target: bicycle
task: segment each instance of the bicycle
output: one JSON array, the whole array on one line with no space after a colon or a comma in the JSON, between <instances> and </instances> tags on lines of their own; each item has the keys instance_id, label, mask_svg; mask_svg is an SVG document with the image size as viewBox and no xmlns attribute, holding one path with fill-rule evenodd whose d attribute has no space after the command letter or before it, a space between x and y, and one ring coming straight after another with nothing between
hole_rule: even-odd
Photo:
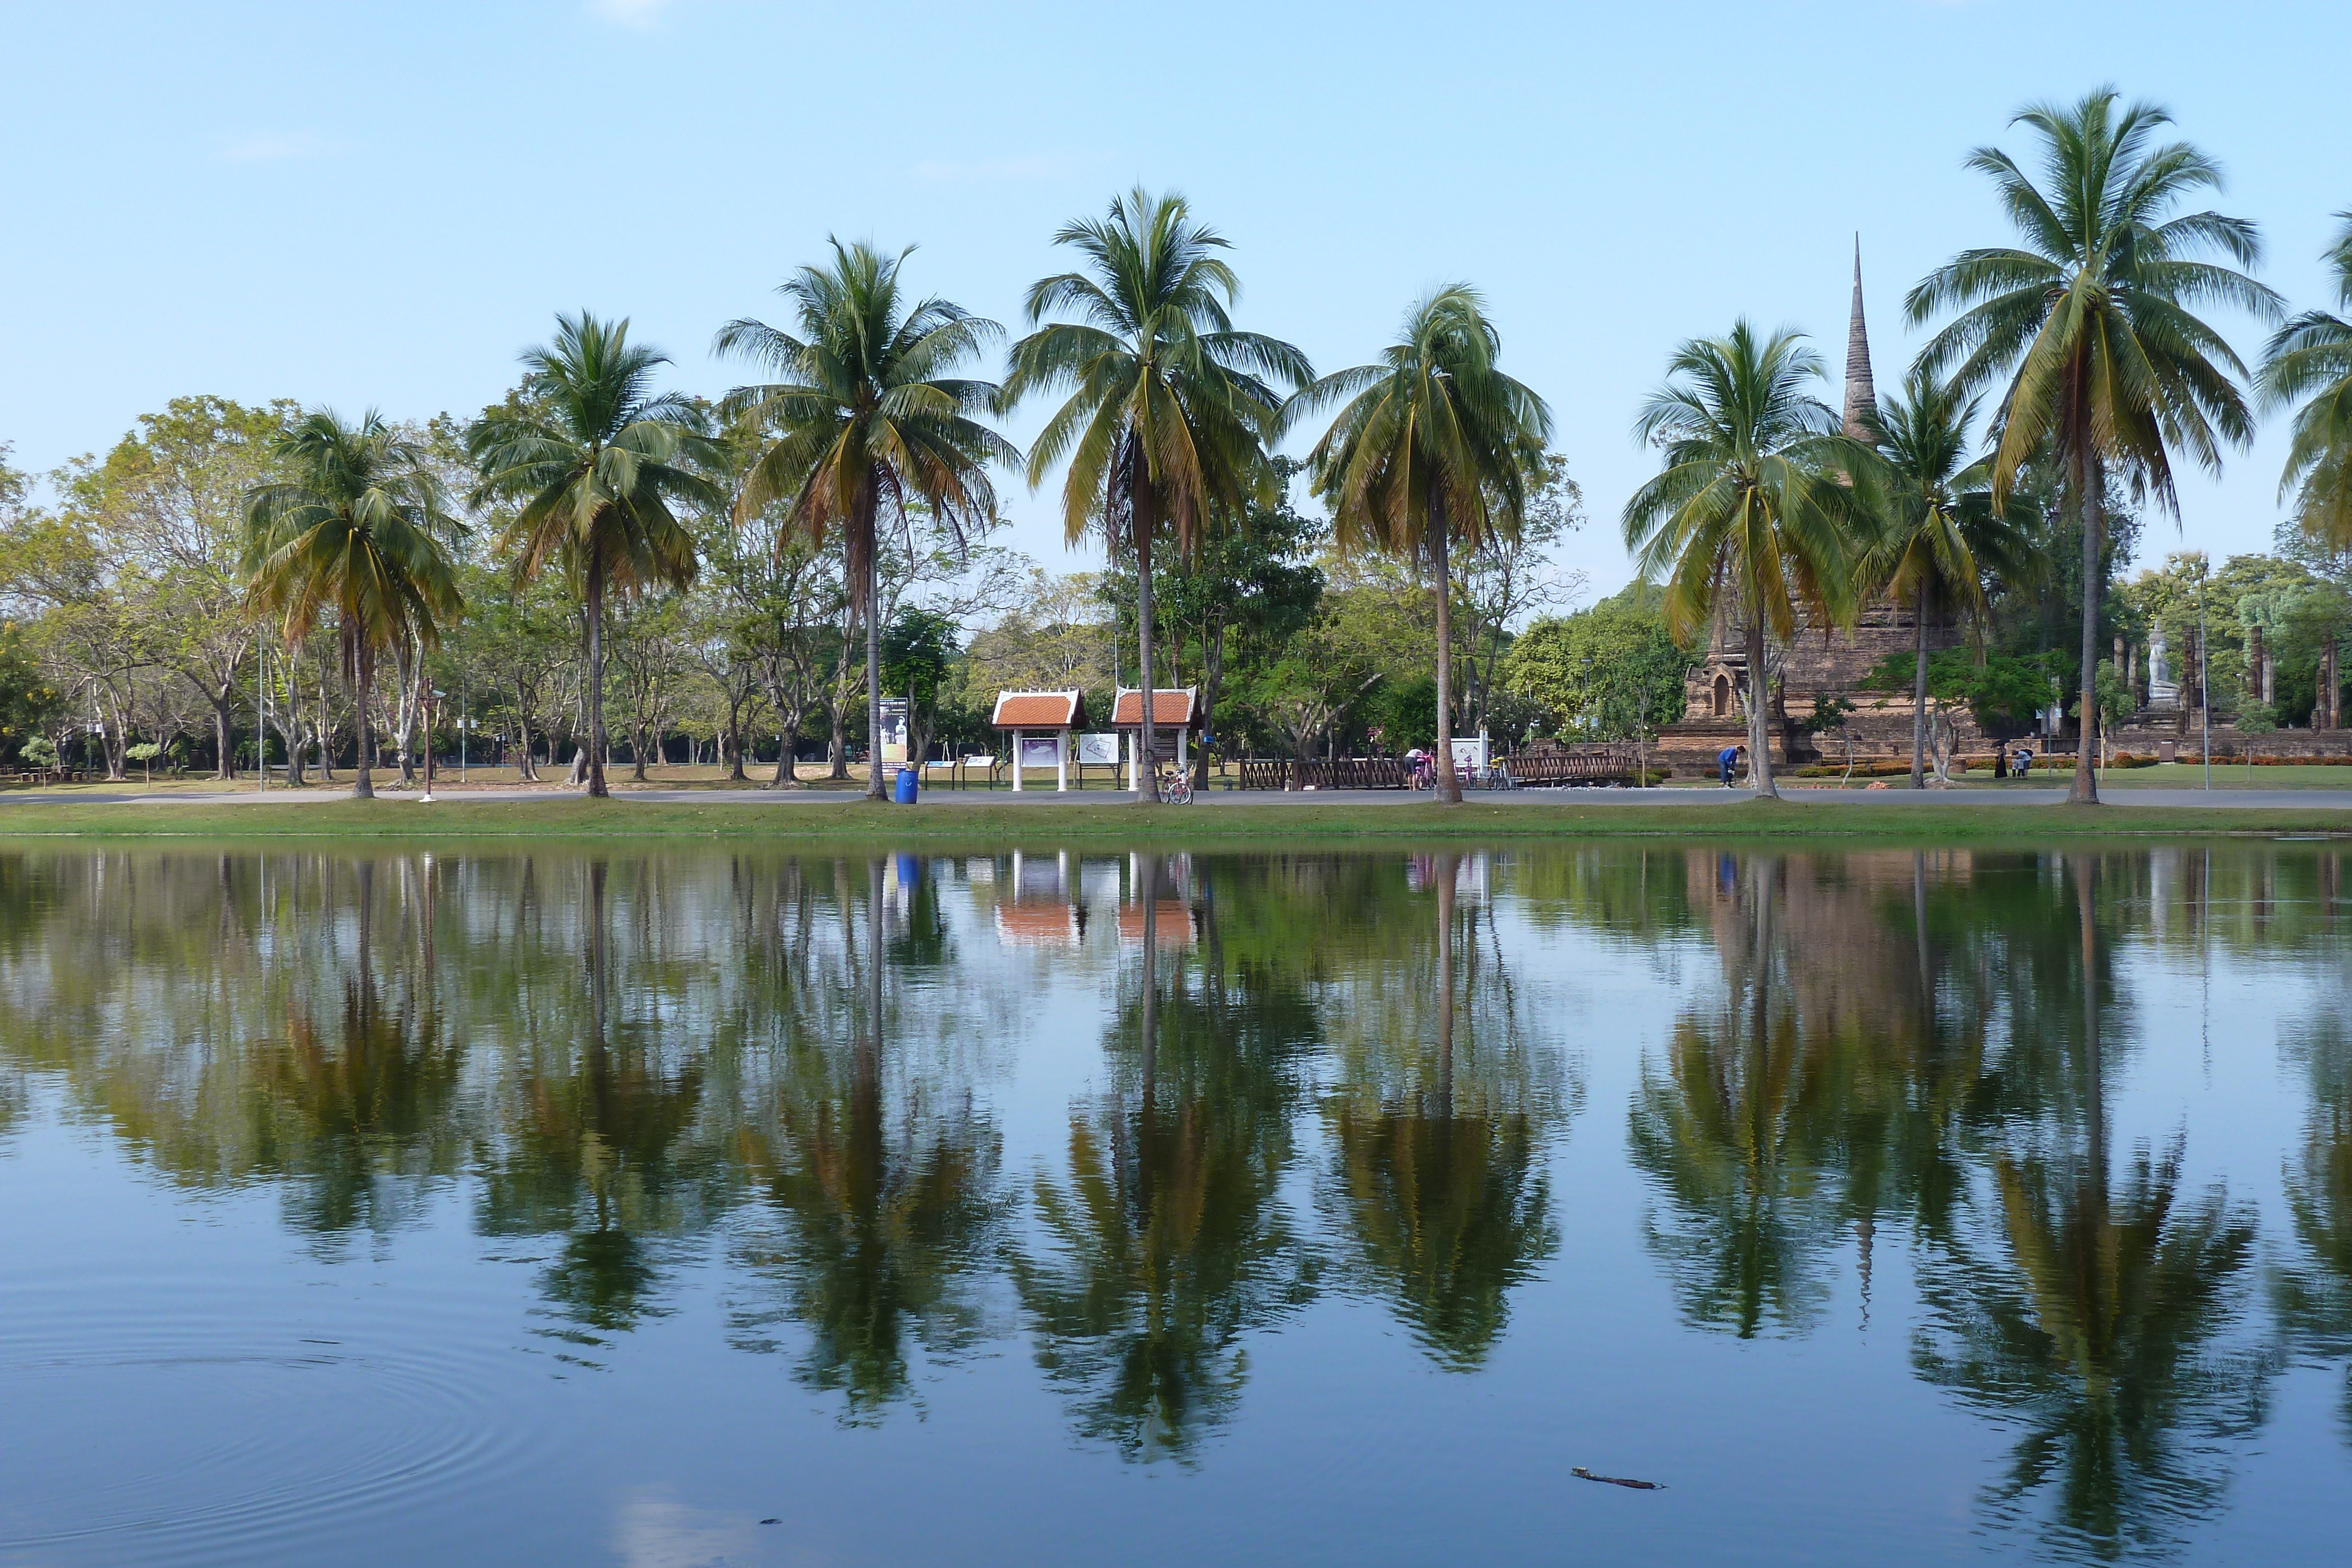
<instances>
[{"instance_id":1,"label":"bicycle","mask_svg":"<svg viewBox=\"0 0 2352 1568\"><path fill-rule=\"evenodd\" d=\"M1165 803L1176 805L1190 804L1193 798L1192 787L1187 771L1171 766L1162 768L1157 771L1158 787L1160 800Z\"/></svg>"}]
</instances>

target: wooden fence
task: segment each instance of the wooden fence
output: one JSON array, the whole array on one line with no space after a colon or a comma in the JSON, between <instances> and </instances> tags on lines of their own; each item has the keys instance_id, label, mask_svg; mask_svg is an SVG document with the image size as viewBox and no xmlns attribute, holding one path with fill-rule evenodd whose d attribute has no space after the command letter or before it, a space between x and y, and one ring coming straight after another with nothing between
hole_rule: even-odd
<instances>
[{"instance_id":1,"label":"wooden fence","mask_svg":"<svg viewBox=\"0 0 2352 1568\"><path fill-rule=\"evenodd\" d=\"M1410 771L1402 759L1391 758L1350 758L1335 759L1255 758L1239 761L1237 787L1244 790L1340 789L1404 789L1410 787ZM1634 747L1604 745L1528 752L1498 759L1511 781L1522 787L1550 787L1631 778L1638 766ZM1503 783L1500 774L1474 779L1465 772L1461 780L1465 788L1476 789Z\"/></svg>"}]
</instances>

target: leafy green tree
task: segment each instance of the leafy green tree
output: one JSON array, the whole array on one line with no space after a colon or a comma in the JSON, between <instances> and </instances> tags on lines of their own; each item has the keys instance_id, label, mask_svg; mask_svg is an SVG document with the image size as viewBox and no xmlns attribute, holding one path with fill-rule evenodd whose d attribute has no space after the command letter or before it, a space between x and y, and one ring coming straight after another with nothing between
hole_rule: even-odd
<instances>
[{"instance_id":1,"label":"leafy green tree","mask_svg":"<svg viewBox=\"0 0 2352 1568\"><path fill-rule=\"evenodd\" d=\"M1016 450L973 417L990 407L999 390L991 383L950 375L1002 329L936 297L910 302L900 286L905 254L887 258L866 245L835 242L831 267L805 267L778 287L795 310L797 335L747 319L730 322L717 335L716 351L747 355L779 379L730 392L724 406L770 440L748 471L735 510L740 523L782 501L791 525L815 545L840 530L857 615L866 622L867 736L880 734L884 622L877 572L877 518L886 499L903 525L919 510L958 538L995 520L995 497L986 473L990 463L1018 461ZM887 794L879 744L871 745L867 798L881 800Z\"/></svg>"},{"instance_id":2,"label":"leafy green tree","mask_svg":"<svg viewBox=\"0 0 2352 1568\"><path fill-rule=\"evenodd\" d=\"M1871 447L1843 434L1837 414L1805 389L1824 375L1822 358L1789 329L1764 339L1743 319L1724 338L1687 340L1670 360L1668 382L1648 400L1635 427L1642 440L1664 448L1663 471L1627 501L1623 534L1643 579L1664 581L1664 609L1670 632L1685 640L1713 614L1736 613L1746 626L1750 758L1759 797L1777 799L1769 750L1767 633L1785 643L1795 635L1800 611L1809 609L1822 621L1843 622L1853 613L1863 514L1839 475L1869 475L1877 463Z\"/></svg>"},{"instance_id":3,"label":"leafy green tree","mask_svg":"<svg viewBox=\"0 0 2352 1568\"><path fill-rule=\"evenodd\" d=\"M1639 579L1615 596L1569 616L1538 621L1511 644L1499 678L1504 688L1538 704L1554 733L1566 734L1572 724L1580 738L1614 740L1632 737L1636 730L1675 722L1683 716L1690 657L1668 632L1658 588Z\"/></svg>"},{"instance_id":4,"label":"leafy green tree","mask_svg":"<svg viewBox=\"0 0 2352 1568\"><path fill-rule=\"evenodd\" d=\"M2041 711L2050 704L2052 676L2047 660L1999 654L1979 655L1965 648L1938 651L1929 655L1927 693L1935 701L1965 704L1977 726L1988 735L2002 739L2033 732ZM1890 654L1857 684L1860 690L1896 691L1914 686L1916 670L1914 654Z\"/></svg>"},{"instance_id":5,"label":"leafy green tree","mask_svg":"<svg viewBox=\"0 0 2352 1568\"><path fill-rule=\"evenodd\" d=\"M893 618L881 644L885 681L903 694L908 703L909 760L919 766L925 756L939 716L940 694L959 658L955 622L938 612L916 606L904 606Z\"/></svg>"},{"instance_id":6,"label":"leafy green tree","mask_svg":"<svg viewBox=\"0 0 2352 1568\"><path fill-rule=\"evenodd\" d=\"M2006 375L1990 486L1994 507L2006 507L2021 469L2047 442L2063 467L2071 508L2081 517L2084 585L2081 625L2080 706L2095 707L2103 568L2103 508L2110 471L2125 476L2177 517L2171 456L2179 449L2218 474L2222 444L2248 443L2252 421L2239 383L2248 373L2233 350L2191 309L2209 301L2234 305L2266 319L2280 313L2275 295L2232 267L2197 258L2215 251L2243 267L2260 258L2254 225L2209 211L2166 217L2191 193L2221 185L2220 166L2185 141L2157 142L2169 114L2102 87L2072 106L2034 104L2015 117L2041 137L2044 176L2040 186L1999 148L1978 148L1968 165L1990 178L2021 236L2019 246L1968 250L1916 285L1905 302L1915 325L1951 308L1962 310L1922 350L1920 367L1971 392ZM2079 747L2070 800L2095 803L2097 793L2089 743Z\"/></svg>"},{"instance_id":7,"label":"leafy green tree","mask_svg":"<svg viewBox=\"0 0 2352 1568\"><path fill-rule=\"evenodd\" d=\"M1948 606L1980 636L1991 612L1984 583L1989 573L2011 581L2031 574L2036 565L2031 549L2032 512L2014 491L2004 507L1992 505L1990 457L1969 462L1967 447L1981 399L1963 395L1915 367L1901 395L1877 411L1877 445L1885 460L1881 474L1886 516L1870 548L1864 578L1912 603L1916 628L1911 788L1923 789L1927 741L1929 625L1936 610Z\"/></svg>"},{"instance_id":8,"label":"leafy green tree","mask_svg":"<svg viewBox=\"0 0 2352 1568\"><path fill-rule=\"evenodd\" d=\"M521 356L528 373L520 396L487 414L467 432L467 449L480 476L474 504L507 502L517 507L501 538L519 582L529 582L557 567L582 596L589 720L587 784L589 795L605 798L608 740L604 719L605 624L608 595L631 597L665 586L683 589L698 570L693 536L674 509L681 503L714 510L725 501L704 472L718 457L698 408L678 393L655 394L651 378L667 358L648 347L628 343L628 321L608 322L585 313L559 317L555 340Z\"/></svg>"},{"instance_id":9,"label":"leafy green tree","mask_svg":"<svg viewBox=\"0 0 2352 1568\"><path fill-rule=\"evenodd\" d=\"M1124 549L1136 570L1141 746L1146 756L1158 755L1150 694L1155 687L1152 549L1165 532L1181 556L1192 557L1215 525L1276 499L1276 477L1265 446L1280 430L1282 402L1265 377L1301 385L1312 377L1306 357L1287 343L1233 329L1229 310L1240 289L1221 235L1193 220L1183 196L1150 194L1139 187L1111 203L1104 219L1072 221L1053 237L1077 249L1087 270L1050 276L1031 286L1024 307L1033 331L1014 345L999 406L1008 409L1032 394L1070 389L1030 450L1026 475L1033 488L1066 458L1063 504L1066 537L1074 544L1098 528L1114 559ZM1140 799L1157 800L1157 774L1144 768ZM1065 310L1080 319L1038 324Z\"/></svg>"},{"instance_id":10,"label":"leafy green tree","mask_svg":"<svg viewBox=\"0 0 2352 1568\"><path fill-rule=\"evenodd\" d=\"M1370 549L1426 562L1433 579L1436 627L1438 800L1458 804L1462 794L1452 755L1452 548L1477 549L1494 535L1507 539L1521 528L1529 470L1539 472L1551 419L1540 397L1497 368L1501 340L1475 289L1454 284L1429 295L1407 312L1402 340L1385 350L1381 361L1334 372L1301 391L1294 404L1301 412L1339 402L1338 414L1309 456L1316 492L1332 507L1334 538L1343 549Z\"/></svg>"},{"instance_id":11,"label":"leafy green tree","mask_svg":"<svg viewBox=\"0 0 2352 1568\"><path fill-rule=\"evenodd\" d=\"M289 478L257 487L249 496L244 558L253 612L273 616L284 642L294 644L329 611L334 615L359 745L354 797L372 798L373 728L367 708L380 653L401 646L436 644L441 623L460 613L464 602L442 540L458 528L417 444L371 412L349 424L328 410L305 414L271 442L272 455Z\"/></svg>"},{"instance_id":12,"label":"leafy green tree","mask_svg":"<svg viewBox=\"0 0 2352 1568\"><path fill-rule=\"evenodd\" d=\"M0 756L13 752L30 758L25 750L28 742L41 737L43 728L63 710L60 696L44 675L26 645L23 628L16 623L0 622Z\"/></svg>"}]
</instances>

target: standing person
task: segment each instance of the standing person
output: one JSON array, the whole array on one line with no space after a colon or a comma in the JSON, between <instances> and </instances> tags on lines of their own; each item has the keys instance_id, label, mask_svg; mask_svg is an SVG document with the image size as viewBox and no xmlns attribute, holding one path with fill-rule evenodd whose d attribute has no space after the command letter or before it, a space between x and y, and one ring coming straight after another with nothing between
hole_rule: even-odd
<instances>
[{"instance_id":1,"label":"standing person","mask_svg":"<svg viewBox=\"0 0 2352 1568\"><path fill-rule=\"evenodd\" d=\"M1724 787L1727 789L1733 788L1735 770L1738 761L1741 748L1736 745L1727 747L1719 752L1717 759L1721 779Z\"/></svg>"}]
</instances>

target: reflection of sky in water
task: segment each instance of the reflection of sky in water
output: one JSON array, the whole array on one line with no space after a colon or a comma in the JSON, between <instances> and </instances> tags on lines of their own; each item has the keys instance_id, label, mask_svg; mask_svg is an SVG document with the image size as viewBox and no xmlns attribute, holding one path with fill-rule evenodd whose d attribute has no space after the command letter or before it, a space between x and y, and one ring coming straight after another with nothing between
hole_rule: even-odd
<instances>
[{"instance_id":1,"label":"reflection of sky in water","mask_svg":"<svg viewBox=\"0 0 2352 1568\"><path fill-rule=\"evenodd\" d=\"M883 862L884 1044L866 1049L867 865L698 852L610 862L601 895L573 855L332 860L91 853L0 861L0 1562L1093 1562L1412 1560L1578 1552L1598 1560L1862 1563L2179 1553L2305 1559L2343 1532L2347 1350L2308 1310L2278 1356L2273 1281L2293 1276L2329 1301L2282 1180L2309 1180L2315 1115L2352 1067L2331 1030L2345 993L2332 858L2263 846L2105 856L2099 870L2102 1121L2084 1104L2075 869L2054 858L1938 852L1759 860L1746 852L1592 846L1467 857L1144 858L1093 852ZM2003 1494L2022 1433L2100 1416L2063 1357L2012 1360L2002 1396L1953 1384L1952 1348L2016 1352L1969 1304L2030 1300L2030 1256L2088 1214L2126 1215L2137 1157L2179 1145L2166 1244L2226 1185L2204 1282L2119 1276L2116 1345L2084 1353L2162 1406L2107 1521L2056 1471ZM1161 988L1146 1051L1141 968L1147 905ZM1440 909L1453 916L1451 1030L1437 1009ZM602 896L606 943L601 1052L588 913ZM1573 1465L1669 1482L1646 1495L1575 1482Z\"/></svg>"}]
</instances>

